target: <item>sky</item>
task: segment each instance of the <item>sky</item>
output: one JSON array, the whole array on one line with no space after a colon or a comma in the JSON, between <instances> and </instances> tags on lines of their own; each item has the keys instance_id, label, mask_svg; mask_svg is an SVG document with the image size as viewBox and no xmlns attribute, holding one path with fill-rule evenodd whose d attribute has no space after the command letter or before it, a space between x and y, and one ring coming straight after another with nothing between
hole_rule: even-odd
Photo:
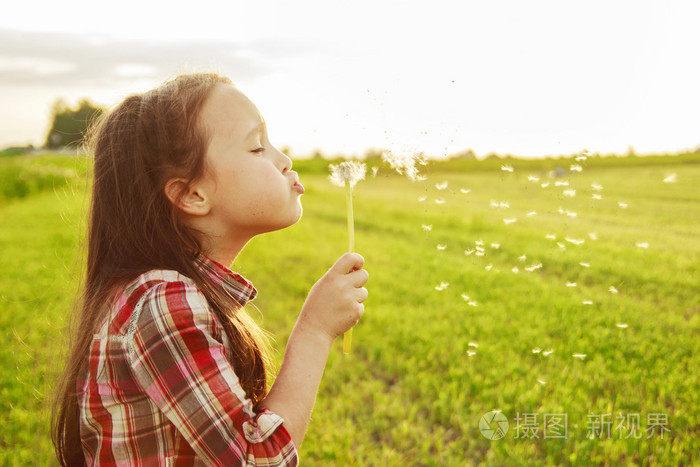
<instances>
[{"instance_id":1,"label":"sky","mask_svg":"<svg viewBox=\"0 0 700 467\"><path fill-rule=\"evenodd\" d=\"M109 108L131 93L143 92L182 72L213 71L228 75L260 108L275 146L289 148L293 158L319 150L328 155L362 156L368 148L421 151L436 158L471 149L480 157L492 152L527 157L573 154L585 149L593 153L627 153L631 146L639 154L680 152L700 146L700 40L697 36L700 1L605 0L523 0L405 1L369 0L337 1L199 1L187 6L143 1L98 2L69 0L49 3L17 2L0 19L0 146L43 144L50 124L50 108L59 97L74 106L82 97Z\"/></svg>"}]
</instances>

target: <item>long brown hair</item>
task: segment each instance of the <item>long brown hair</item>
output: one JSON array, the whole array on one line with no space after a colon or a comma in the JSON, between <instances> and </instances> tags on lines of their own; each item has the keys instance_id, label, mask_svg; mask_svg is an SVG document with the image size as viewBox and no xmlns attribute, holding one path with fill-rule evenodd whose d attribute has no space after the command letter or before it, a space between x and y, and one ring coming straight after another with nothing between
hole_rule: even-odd
<instances>
[{"instance_id":1,"label":"long brown hair","mask_svg":"<svg viewBox=\"0 0 700 467\"><path fill-rule=\"evenodd\" d=\"M52 437L59 462L64 465L82 465L84 460L80 439L77 379L83 369L93 335L104 319L115 288L126 284L141 274L153 269L175 270L192 279L204 295L224 328L232 348L231 362L243 388L256 406L267 393L266 376L267 346L264 334L233 297L217 286L196 266L195 259L203 251L197 234L183 223L174 204L167 199L163 189L170 178L179 177L192 181L203 173L207 139L206 131L199 121L200 111L211 90L218 84L231 84L230 79L214 74L197 73L179 76L146 93L129 96L110 112L104 115L95 128L91 139L94 150L94 168L87 240L87 266L82 297L78 306L77 323L71 336L71 353L58 386L53 408Z\"/></svg>"}]
</instances>

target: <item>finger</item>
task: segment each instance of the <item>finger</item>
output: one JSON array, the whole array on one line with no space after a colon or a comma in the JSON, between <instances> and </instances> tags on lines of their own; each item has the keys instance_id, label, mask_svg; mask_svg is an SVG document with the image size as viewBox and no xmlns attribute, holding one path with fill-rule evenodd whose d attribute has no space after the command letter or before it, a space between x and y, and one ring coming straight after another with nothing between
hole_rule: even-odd
<instances>
[{"instance_id":1,"label":"finger","mask_svg":"<svg viewBox=\"0 0 700 467\"><path fill-rule=\"evenodd\" d=\"M366 288L362 287L357 289L356 296L357 294L357 300L359 303L363 303L368 297L368 291Z\"/></svg>"},{"instance_id":2,"label":"finger","mask_svg":"<svg viewBox=\"0 0 700 467\"><path fill-rule=\"evenodd\" d=\"M364 265L364 258L360 255L356 253L344 253L336 262L332 268L333 269L341 274L345 274L361 269Z\"/></svg>"},{"instance_id":3,"label":"finger","mask_svg":"<svg viewBox=\"0 0 700 467\"><path fill-rule=\"evenodd\" d=\"M365 285L369 277L369 273L365 269L361 269L352 272L347 275L349 282L355 287L361 287Z\"/></svg>"}]
</instances>

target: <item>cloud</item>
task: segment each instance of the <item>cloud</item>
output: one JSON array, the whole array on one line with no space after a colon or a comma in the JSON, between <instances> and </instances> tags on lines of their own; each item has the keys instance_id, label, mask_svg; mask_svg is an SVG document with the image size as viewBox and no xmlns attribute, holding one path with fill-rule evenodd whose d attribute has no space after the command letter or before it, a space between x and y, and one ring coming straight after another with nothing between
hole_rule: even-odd
<instances>
[{"instance_id":1,"label":"cloud","mask_svg":"<svg viewBox=\"0 0 700 467\"><path fill-rule=\"evenodd\" d=\"M292 44L280 41L260 41L245 45L220 41L190 41L182 40L155 42L136 41L65 33L49 33L20 31L0 28L0 84L12 85L69 86L75 85L110 86L145 78L165 79L179 72L202 70L215 71L235 76L237 81L251 81L270 72L275 60L308 51L308 44Z\"/></svg>"}]
</instances>

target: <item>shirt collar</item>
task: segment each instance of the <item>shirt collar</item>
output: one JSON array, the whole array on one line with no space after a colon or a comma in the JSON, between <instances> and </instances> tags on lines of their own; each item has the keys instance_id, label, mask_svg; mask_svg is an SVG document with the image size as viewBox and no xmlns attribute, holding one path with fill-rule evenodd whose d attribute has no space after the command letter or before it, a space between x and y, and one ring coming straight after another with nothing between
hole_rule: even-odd
<instances>
[{"instance_id":1,"label":"shirt collar","mask_svg":"<svg viewBox=\"0 0 700 467\"><path fill-rule=\"evenodd\" d=\"M221 286L228 292L243 306L249 301L254 299L257 294L257 291L252 283L239 274L231 270L227 267L203 255L199 255L196 259L196 262L201 271L205 273L209 278L213 279L216 284Z\"/></svg>"}]
</instances>

